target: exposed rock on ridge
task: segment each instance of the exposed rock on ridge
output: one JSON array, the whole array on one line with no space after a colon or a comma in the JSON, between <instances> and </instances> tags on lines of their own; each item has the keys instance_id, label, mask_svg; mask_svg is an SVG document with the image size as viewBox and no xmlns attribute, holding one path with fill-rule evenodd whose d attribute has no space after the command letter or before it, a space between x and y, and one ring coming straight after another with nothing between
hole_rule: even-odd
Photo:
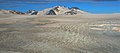
<instances>
[{"instance_id":1,"label":"exposed rock on ridge","mask_svg":"<svg viewBox=\"0 0 120 53\"><path fill-rule=\"evenodd\" d=\"M0 10L0 13L7 14L17 14L24 15L25 13L20 12L13 10Z\"/></svg>"}]
</instances>

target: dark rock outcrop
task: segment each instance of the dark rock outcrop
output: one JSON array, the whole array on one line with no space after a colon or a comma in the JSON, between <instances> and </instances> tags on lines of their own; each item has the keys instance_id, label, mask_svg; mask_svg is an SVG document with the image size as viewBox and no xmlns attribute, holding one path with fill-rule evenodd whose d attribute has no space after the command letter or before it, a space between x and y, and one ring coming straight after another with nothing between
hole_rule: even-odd
<instances>
[{"instance_id":1,"label":"dark rock outcrop","mask_svg":"<svg viewBox=\"0 0 120 53\"><path fill-rule=\"evenodd\" d=\"M29 10L26 14L33 15L37 15L38 11L33 10Z\"/></svg>"},{"instance_id":2,"label":"dark rock outcrop","mask_svg":"<svg viewBox=\"0 0 120 53\"><path fill-rule=\"evenodd\" d=\"M8 11L13 14L21 14L22 15L26 13L24 13L13 10Z\"/></svg>"},{"instance_id":3,"label":"dark rock outcrop","mask_svg":"<svg viewBox=\"0 0 120 53\"><path fill-rule=\"evenodd\" d=\"M69 11L64 14L66 15L74 15L78 13L73 11Z\"/></svg>"},{"instance_id":4,"label":"dark rock outcrop","mask_svg":"<svg viewBox=\"0 0 120 53\"><path fill-rule=\"evenodd\" d=\"M53 11L55 10L50 10L47 15L55 15L57 14Z\"/></svg>"}]
</instances>

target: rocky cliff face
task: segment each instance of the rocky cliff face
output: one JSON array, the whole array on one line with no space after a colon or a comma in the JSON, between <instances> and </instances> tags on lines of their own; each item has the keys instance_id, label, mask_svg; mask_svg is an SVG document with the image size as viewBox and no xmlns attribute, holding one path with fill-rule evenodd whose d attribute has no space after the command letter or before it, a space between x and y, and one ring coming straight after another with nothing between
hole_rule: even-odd
<instances>
[{"instance_id":1,"label":"rocky cliff face","mask_svg":"<svg viewBox=\"0 0 120 53\"><path fill-rule=\"evenodd\" d=\"M82 14L88 14L88 12L83 11L76 7L69 8L62 6L54 6L56 7L45 9L46 10L39 11L37 15L69 15Z\"/></svg>"}]
</instances>

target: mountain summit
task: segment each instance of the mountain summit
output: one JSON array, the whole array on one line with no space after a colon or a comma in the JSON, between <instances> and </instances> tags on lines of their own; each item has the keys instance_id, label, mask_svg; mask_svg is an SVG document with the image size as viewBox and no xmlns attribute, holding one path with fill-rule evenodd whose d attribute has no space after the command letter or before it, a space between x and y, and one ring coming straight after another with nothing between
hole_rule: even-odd
<instances>
[{"instance_id":1,"label":"mountain summit","mask_svg":"<svg viewBox=\"0 0 120 53\"><path fill-rule=\"evenodd\" d=\"M89 13L81 10L77 7L68 8L64 6L53 6L55 7L44 9L46 10L39 11L37 15L69 15L82 14L87 14Z\"/></svg>"},{"instance_id":2,"label":"mountain summit","mask_svg":"<svg viewBox=\"0 0 120 53\"><path fill-rule=\"evenodd\" d=\"M77 7L73 7L69 8L64 6L53 6L55 7L45 9L41 11L31 10L29 10L29 11L25 13L13 10L0 10L0 13L7 14L13 14L26 15L70 15L83 14L88 14L88 12L83 11Z\"/></svg>"}]
</instances>

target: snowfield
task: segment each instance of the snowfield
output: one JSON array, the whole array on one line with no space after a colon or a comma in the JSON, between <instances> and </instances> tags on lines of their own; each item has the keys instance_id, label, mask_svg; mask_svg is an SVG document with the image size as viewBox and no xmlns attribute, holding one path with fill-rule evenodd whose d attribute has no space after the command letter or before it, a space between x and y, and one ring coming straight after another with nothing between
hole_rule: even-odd
<instances>
[{"instance_id":1,"label":"snowfield","mask_svg":"<svg viewBox=\"0 0 120 53\"><path fill-rule=\"evenodd\" d=\"M64 15L66 16L58 15L39 15L41 16L36 15L30 16L32 15L9 15L9 16L6 14L2 15L1 13L0 18L0 53L120 53L120 15L118 14L96 14L70 15Z\"/></svg>"}]
</instances>

